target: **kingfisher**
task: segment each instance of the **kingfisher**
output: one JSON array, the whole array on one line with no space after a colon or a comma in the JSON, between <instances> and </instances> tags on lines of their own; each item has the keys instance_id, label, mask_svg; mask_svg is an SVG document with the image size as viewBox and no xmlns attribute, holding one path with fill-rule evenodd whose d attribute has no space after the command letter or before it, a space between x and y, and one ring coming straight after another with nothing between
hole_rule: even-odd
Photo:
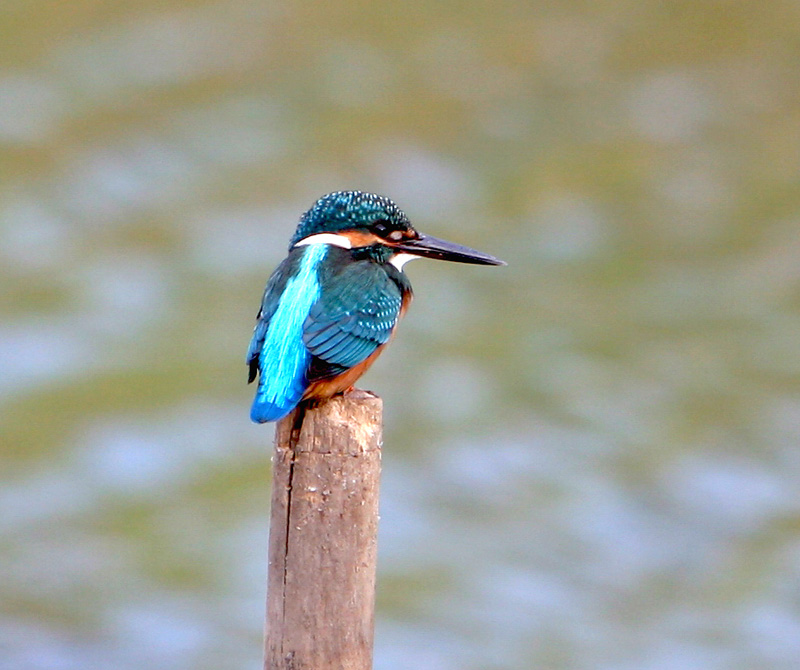
<instances>
[{"instance_id":1,"label":"kingfisher","mask_svg":"<svg viewBox=\"0 0 800 670\"><path fill-rule=\"evenodd\" d=\"M246 359L249 383L259 378L250 418L257 424L281 419L303 401L322 401L347 390L373 363L392 338L395 328L412 300L412 287L403 269L406 263L419 257L482 265L506 265L503 261L484 253L418 232L394 202L386 197L359 191L339 191L324 196L302 215L289 245L289 253L268 280Z\"/></svg>"}]
</instances>

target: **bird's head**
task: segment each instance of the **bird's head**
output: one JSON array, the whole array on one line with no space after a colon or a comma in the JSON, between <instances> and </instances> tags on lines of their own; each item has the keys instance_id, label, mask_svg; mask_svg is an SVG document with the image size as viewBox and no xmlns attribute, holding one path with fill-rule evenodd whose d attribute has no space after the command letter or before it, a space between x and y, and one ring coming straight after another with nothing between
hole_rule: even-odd
<instances>
[{"instance_id":1,"label":"bird's head","mask_svg":"<svg viewBox=\"0 0 800 670\"><path fill-rule=\"evenodd\" d=\"M470 248L425 235L416 231L403 211L390 198L360 191L338 191L322 197L302 216L289 248L318 243L326 243L345 248L352 249L380 245L393 252L387 257L399 270L407 260L423 257L466 263L486 265L506 265L501 260Z\"/></svg>"}]
</instances>

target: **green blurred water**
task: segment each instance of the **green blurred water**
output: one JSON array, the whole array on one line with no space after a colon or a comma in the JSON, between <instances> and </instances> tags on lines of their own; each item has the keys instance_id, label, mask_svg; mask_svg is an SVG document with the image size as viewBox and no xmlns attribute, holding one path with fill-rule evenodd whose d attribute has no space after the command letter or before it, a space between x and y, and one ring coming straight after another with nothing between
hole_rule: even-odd
<instances>
[{"instance_id":1,"label":"green blurred water","mask_svg":"<svg viewBox=\"0 0 800 670\"><path fill-rule=\"evenodd\" d=\"M0 511L0 667L13 670L260 667L272 428L251 425L243 358L265 279L281 258L299 214L325 192L353 187L393 196L419 229L496 254L510 263L502 270L420 262L407 269L418 295L389 351L363 380L387 405L375 670L521 670L533 668L634 670L795 669L800 655L800 148L800 7L796 2L513 2L417 3L99 2L47 3L34 0L0 6L0 371Z\"/></svg>"}]
</instances>

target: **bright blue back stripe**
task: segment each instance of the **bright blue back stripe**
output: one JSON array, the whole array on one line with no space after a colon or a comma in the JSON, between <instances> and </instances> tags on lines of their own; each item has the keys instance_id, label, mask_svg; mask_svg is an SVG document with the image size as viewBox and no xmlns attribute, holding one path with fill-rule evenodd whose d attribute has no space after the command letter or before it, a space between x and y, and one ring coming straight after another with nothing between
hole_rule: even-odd
<instances>
[{"instance_id":1,"label":"bright blue back stripe","mask_svg":"<svg viewBox=\"0 0 800 670\"><path fill-rule=\"evenodd\" d=\"M286 415L298 404L307 385L306 370L311 356L302 340L302 327L311 307L319 299L320 291L317 268L327 254L329 246L325 244L314 244L305 247L295 275L289 279L280 298L279 304L270 321L260 356L260 376L259 387L251 411L251 418L257 422L273 421Z\"/></svg>"}]
</instances>

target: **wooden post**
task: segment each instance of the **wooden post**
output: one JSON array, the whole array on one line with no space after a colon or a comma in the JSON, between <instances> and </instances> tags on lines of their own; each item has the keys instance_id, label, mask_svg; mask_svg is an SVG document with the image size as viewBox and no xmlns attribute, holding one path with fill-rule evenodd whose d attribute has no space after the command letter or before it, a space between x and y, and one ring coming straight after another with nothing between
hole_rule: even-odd
<instances>
[{"instance_id":1,"label":"wooden post","mask_svg":"<svg viewBox=\"0 0 800 670\"><path fill-rule=\"evenodd\" d=\"M336 397L313 409L299 408L277 424L273 465L273 481L269 547L267 611L265 638L265 670L371 670L372 663L379 485L380 480L382 404L381 398L357 389L344 396Z\"/></svg>"}]
</instances>

